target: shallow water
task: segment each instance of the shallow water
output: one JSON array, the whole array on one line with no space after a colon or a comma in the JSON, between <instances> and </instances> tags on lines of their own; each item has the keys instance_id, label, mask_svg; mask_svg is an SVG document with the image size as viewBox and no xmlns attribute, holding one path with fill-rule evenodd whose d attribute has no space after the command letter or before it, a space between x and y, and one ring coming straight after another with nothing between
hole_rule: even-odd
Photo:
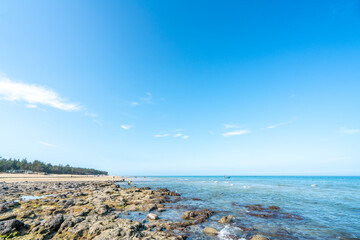
<instances>
[{"instance_id":1,"label":"shallow water","mask_svg":"<svg viewBox=\"0 0 360 240\"><path fill-rule=\"evenodd\" d=\"M50 194L50 195L34 196L28 195L30 196L21 196L20 199L24 201L35 200L40 199L51 196L55 196L54 194Z\"/></svg>"},{"instance_id":2,"label":"shallow water","mask_svg":"<svg viewBox=\"0 0 360 240\"><path fill-rule=\"evenodd\" d=\"M228 179L221 177L152 177L150 178L134 178L133 183L139 187L148 186L153 188L160 187L165 187L170 190L179 192L186 199L178 203L196 209L208 208L220 212L211 217L210 221L202 225L192 227L191 239L210 239L202 234L197 234L206 226L211 226L221 231L220 239L227 239L226 235L232 232L238 236L247 238L250 234L259 233L275 239L360 239L360 177L232 177ZM264 218L249 215L249 211L244 205L260 204L266 207L274 205L282 208L274 218ZM182 213L187 209L173 209L161 213L160 217L180 222ZM234 215L237 219L232 225L226 227L216 222L222 217L229 214ZM146 217L142 214L135 213L127 217L141 220ZM236 226L256 229L251 232L241 231ZM202 201L195 201L190 198L198 198Z\"/></svg>"}]
</instances>

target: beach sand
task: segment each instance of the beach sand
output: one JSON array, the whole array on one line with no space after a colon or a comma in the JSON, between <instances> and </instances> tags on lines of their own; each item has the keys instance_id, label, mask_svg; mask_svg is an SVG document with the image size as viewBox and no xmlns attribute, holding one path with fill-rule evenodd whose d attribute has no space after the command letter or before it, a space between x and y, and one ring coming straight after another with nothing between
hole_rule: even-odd
<instances>
[{"instance_id":1,"label":"beach sand","mask_svg":"<svg viewBox=\"0 0 360 240\"><path fill-rule=\"evenodd\" d=\"M95 175L81 175L59 174L50 174L46 175L40 174L22 174L0 173L0 182L26 182L24 181L31 182L42 182L75 181L111 181L114 179L115 181L119 181L123 179L127 180L127 178L119 176L107 176L103 175L99 176Z\"/></svg>"}]
</instances>

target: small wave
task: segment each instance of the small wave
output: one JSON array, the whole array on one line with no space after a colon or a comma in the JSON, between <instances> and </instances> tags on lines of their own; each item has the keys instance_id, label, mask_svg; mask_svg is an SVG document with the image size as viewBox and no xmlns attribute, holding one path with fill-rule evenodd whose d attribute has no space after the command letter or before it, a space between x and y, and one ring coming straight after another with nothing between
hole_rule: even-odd
<instances>
[{"instance_id":1,"label":"small wave","mask_svg":"<svg viewBox=\"0 0 360 240\"><path fill-rule=\"evenodd\" d=\"M229 183L227 180L225 183Z\"/></svg>"},{"instance_id":2,"label":"small wave","mask_svg":"<svg viewBox=\"0 0 360 240\"><path fill-rule=\"evenodd\" d=\"M251 187L249 186L243 185L244 190L245 189L249 189Z\"/></svg>"},{"instance_id":3,"label":"small wave","mask_svg":"<svg viewBox=\"0 0 360 240\"><path fill-rule=\"evenodd\" d=\"M214 181L214 183L218 183L218 181Z\"/></svg>"},{"instance_id":4,"label":"small wave","mask_svg":"<svg viewBox=\"0 0 360 240\"><path fill-rule=\"evenodd\" d=\"M234 184L230 184L230 186L234 186Z\"/></svg>"},{"instance_id":5,"label":"small wave","mask_svg":"<svg viewBox=\"0 0 360 240\"><path fill-rule=\"evenodd\" d=\"M231 227L230 225L226 225L220 232L219 231L218 238L222 240L227 240L238 239L238 234L241 234L242 232L242 230L238 228ZM246 240L243 238L239 238L239 240Z\"/></svg>"},{"instance_id":6,"label":"small wave","mask_svg":"<svg viewBox=\"0 0 360 240\"><path fill-rule=\"evenodd\" d=\"M316 184L312 184L311 187L316 187L317 185Z\"/></svg>"}]
</instances>

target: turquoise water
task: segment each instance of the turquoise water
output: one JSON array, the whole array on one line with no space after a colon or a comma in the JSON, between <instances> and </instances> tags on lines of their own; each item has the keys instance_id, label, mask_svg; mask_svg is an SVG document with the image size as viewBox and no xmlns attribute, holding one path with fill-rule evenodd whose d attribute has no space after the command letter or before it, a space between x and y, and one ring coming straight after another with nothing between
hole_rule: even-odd
<instances>
[{"instance_id":1,"label":"turquoise water","mask_svg":"<svg viewBox=\"0 0 360 240\"><path fill-rule=\"evenodd\" d=\"M250 235L257 233L268 236L272 239L360 239L360 177L232 177L228 179L221 177L154 177L142 178L133 178L133 182L137 187L148 186L153 188L160 187L165 187L170 190L179 192L184 199L176 204L184 205L184 209L175 209L163 212L160 217L180 222L182 213L188 209L197 209L208 208L219 212L212 216L209 222L199 226L194 226L191 230L190 239L210 239L199 232L206 226L211 226L221 231L220 238L225 239L228 233L247 239ZM264 207L275 205L281 208L274 217L266 218L249 215L250 211L244 205L260 204ZM217 222L221 217L230 214L236 216L236 221L229 226L225 227ZM235 226L240 226L254 229L250 231L243 231ZM145 216L140 215L133 216L139 220ZM201 201L191 199L198 197Z\"/></svg>"}]
</instances>

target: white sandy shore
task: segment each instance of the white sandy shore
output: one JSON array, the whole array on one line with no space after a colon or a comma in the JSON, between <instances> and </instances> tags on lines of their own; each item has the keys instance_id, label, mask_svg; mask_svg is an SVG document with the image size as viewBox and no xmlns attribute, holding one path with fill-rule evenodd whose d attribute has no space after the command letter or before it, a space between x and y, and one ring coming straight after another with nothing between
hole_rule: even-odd
<instances>
[{"instance_id":1,"label":"white sandy shore","mask_svg":"<svg viewBox=\"0 0 360 240\"><path fill-rule=\"evenodd\" d=\"M115 181L119 181L123 179L127 180L127 178L119 176L108 176L86 175L81 175L59 174L50 174L46 175L36 174L16 174L4 173L0 173L0 182L23 182L27 181L30 182L41 182L62 181L111 181L114 179Z\"/></svg>"}]
</instances>

